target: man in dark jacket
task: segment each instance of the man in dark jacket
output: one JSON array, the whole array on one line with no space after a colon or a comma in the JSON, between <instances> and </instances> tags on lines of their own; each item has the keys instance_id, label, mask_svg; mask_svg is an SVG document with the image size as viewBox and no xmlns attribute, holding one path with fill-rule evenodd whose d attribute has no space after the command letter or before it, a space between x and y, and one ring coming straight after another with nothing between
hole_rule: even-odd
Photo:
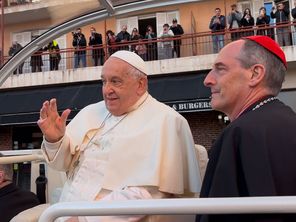
<instances>
[{"instance_id":1,"label":"man in dark jacket","mask_svg":"<svg viewBox=\"0 0 296 222\"><path fill-rule=\"evenodd\" d=\"M270 15L274 19L275 17L277 25L283 25L288 24L289 20L289 13L290 13L289 9L287 9L283 3L279 3L277 6L277 8L276 10L273 6L272 11ZM278 42L280 46L287 46L291 45L290 34L291 33L290 26L286 26L288 27L281 27L277 28L277 32Z\"/></svg>"},{"instance_id":2,"label":"man in dark jacket","mask_svg":"<svg viewBox=\"0 0 296 222\"><path fill-rule=\"evenodd\" d=\"M89 46L95 47L94 48L92 51L92 57L94 62L94 66L103 65L104 63L104 54L105 56L104 50L102 47L103 42L102 41L102 35L99 33L97 33L95 28L93 27L91 27L90 32L91 30L91 35L89 38Z\"/></svg>"},{"instance_id":3,"label":"man in dark jacket","mask_svg":"<svg viewBox=\"0 0 296 222\"><path fill-rule=\"evenodd\" d=\"M4 165L0 164L0 207L1 211L0 222L8 222L15 216L19 213L25 210L35 206L39 204L37 196L31 192L22 190L14 185L12 182L13 173L12 164L6 164ZM0 158L4 155L0 154Z\"/></svg>"},{"instance_id":4,"label":"man in dark jacket","mask_svg":"<svg viewBox=\"0 0 296 222\"><path fill-rule=\"evenodd\" d=\"M20 45L17 41L13 41L13 43L9 50L9 56L13 56L23 48L22 45ZM18 68L19 69L16 69L13 73L13 74L17 74L17 70L20 75L21 73L22 75L23 71L24 62L20 64Z\"/></svg>"},{"instance_id":5,"label":"man in dark jacket","mask_svg":"<svg viewBox=\"0 0 296 222\"><path fill-rule=\"evenodd\" d=\"M121 50L129 50L129 46L127 45L126 45L130 39L130 35L127 31L127 26L125 25L122 26L122 31L117 34L116 38L116 42L118 42L122 44L126 44L125 45L120 47Z\"/></svg>"},{"instance_id":6,"label":"man in dark jacket","mask_svg":"<svg viewBox=\"0 0 296 222\"><path fill-rule=\"evenodd\" d=\"M48 50L49 52L50 69L51 71L56 70L58 70L59 64L61 59L60 50L58 43L56 40L52 40L45 48L44 46L44 50Z\"/></svg>"},{"instance_id":7,"label":"man in dark jacket","mask_svg":"<svg viewBox=\"0 0 296 222\"><path fill-rule=\"evenodd\" d=\"M82 63L82 67L86 67L86 51L85 49L87 45L86 39L80 28L77 28L75 32L71 34L73 34L73 39L72 44L75 49L74 56L74 68L79 68L80 64L80 60Z\"/></svg>"},{"instance_id":8,"label":"man in dark jacket","mask_svg":"<svg viewBox=\"0 0 296 222\"><path fill-rule=\"evenodd\" d=\"M211 104L213 109L223 112L230 118L231 122L223 131L213 145L202 187L200 197L204 198L211 197L244 197L267 196L296 196L296 170L295 166L296 146L296 113L277 98L282 86L287 68L287 64L284 52L272 39L266 36L250 36L227 45L220 52L211 70L205 79L204 84L212 89ZM201 215L197 217L197 222L289 222L296 221L296 215L276 215L270 214L260 215L227 214L223 215Z\"/></svg>"},{"instance_id":9,"label":"man in dark jacket","mask_svg":"<svg viewBox=\"0 0 296 222\"><path fill-rule=\"evenodd\" d=\"M184 33L182 26L180 24L179 25L177 20L175 17L172 22L172 26L170 28L174 34L174 38L181 37ZM182 41L181 39L177 39L179 40L174 40L174 53L175 51L178 58L180 57L180 48Z\"/></svg>"},{"instance_id":10,"label":"man in dark jacket","mask_svg":"<svg viewBox=\"0 0 296 222\"><path fill-rule=\"evenodd\" d=\"M221 15L221 10L220 8L216 8L215 10L215 14L211 19L209 26L209 27L212 31L213 35L212 34L213 47L213 51L214 53L218 53L224 46L224 32L226 25L226 20L224 15ZM217 32L219 34L213 34Z\"/></svg>"}]
</instances>

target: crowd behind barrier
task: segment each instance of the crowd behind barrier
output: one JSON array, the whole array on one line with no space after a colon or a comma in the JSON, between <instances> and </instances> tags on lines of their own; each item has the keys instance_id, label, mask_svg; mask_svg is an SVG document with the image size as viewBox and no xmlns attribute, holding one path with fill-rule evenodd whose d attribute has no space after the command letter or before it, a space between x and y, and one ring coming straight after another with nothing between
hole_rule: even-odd
<instances>
[{"instance_id":1,"label":"crowd behind barrier","mask_svg":"<svg viewBox=\"0 0 296 222\"><path fill-rule=\"evenodd\" d=\"M15 70L14 74L18 74L35 72L59 70L73 69L85 67L90 67L103 64L110 55L118 50L126 50L133 51L140 55L145 61L151 61L165 59L211 54L219 52L215 47L216 38L212 38L217 35L223 35L223 46L235 40L233 38L234 34L238 38L253 35L266 35L277 41L281 37L278 35L287 35L290 41L290 45L296 45L296 35L295 31L296 23L292 22L288 22L270 25L262 25L250 27L244 27L236 29L226 29L222 31L212 32L202 32L171 36L156 37L148 39L140 38L130 41L107 41L107 44L94 45L81 47L64 48L60 49L59 47L55 48L56 40L36 52L19 66L18 70ZM84 53L85 61L77 63L77 55ZM8 61L11 56L4 56L4 62ZM287 31L279 34L278 29L283 29Z\"/></svg>"}]
</instances>

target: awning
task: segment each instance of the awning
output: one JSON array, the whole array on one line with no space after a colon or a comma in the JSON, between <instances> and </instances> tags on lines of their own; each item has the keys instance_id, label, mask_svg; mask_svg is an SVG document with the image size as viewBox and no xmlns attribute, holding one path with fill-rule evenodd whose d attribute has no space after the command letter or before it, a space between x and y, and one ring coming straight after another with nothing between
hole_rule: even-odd
<instances>
[{"instance_id":1,"label":"awning","mask_svg":"<svg viewBox=\"0 0 296 222\"><path fill-rule=\"evenodd\" d=\"M14 125L35 123L39 118L39 111L44 101L52 98L56 98L58 102L58 108L61 112L69 107L72 111L70 117L71 120L82 108L89 104L98 102L103 99L101 91L102 87L101 81L92 81L80 83L50 86L23 88L19 88L0 91L0 125ZM149 77L149 91L151 95L160 101L164 102L180 112L194 112L198 111L211 110L209 103L210 90L203 85L203 81L207 73L203 72L203 73L192 72L190 73L181 73L173 75L161 75Z\"/></svg>"}]
</instances>

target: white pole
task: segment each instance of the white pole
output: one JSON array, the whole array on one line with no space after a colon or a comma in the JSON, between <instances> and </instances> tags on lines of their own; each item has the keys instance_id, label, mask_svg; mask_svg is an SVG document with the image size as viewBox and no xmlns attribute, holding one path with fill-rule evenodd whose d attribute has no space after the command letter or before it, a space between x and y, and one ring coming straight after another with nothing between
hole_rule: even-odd
<instances>
[{"instance_id":1,"label":"white pole","mask_svg":"<svg viewBox=\"0 0 296 222\"><path fill-rule=\"evenodd\" d=\"M283 197L255 197L233 198L207 198L175 199L143 200L111 201L84 202L60 203L53 205L44 211L39 220L39 222L49 222L53 221L59 217L66 216L95 216L118 215L165 215L170 214L174 215L181 214L232 214L267 213L296 213L296 196L287 196Z\"/></svg>"},{"instance_id":2,"label":"white pole","mask_svg":"<svg viewBox=\"0 0 296 222\"><path fill-rule=\"evenodd\" d=\"M37 154L34 154L30 155L14 156L0 157L0 164L10 164L14 163L29 162L39 160L44 160L44 157L41 155Z\"/></svg>"}]
</instances>

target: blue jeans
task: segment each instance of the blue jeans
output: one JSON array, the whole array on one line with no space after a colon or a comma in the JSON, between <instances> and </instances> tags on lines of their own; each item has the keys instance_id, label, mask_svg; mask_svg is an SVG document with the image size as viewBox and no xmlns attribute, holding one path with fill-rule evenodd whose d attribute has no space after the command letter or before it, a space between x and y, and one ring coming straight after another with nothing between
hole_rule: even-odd
<instances>
[{"instance_id":1,"label":"blue jeans","mask_svg":"<svg viewBox=\"0 0 296 222\"><path fill-rule=\"evenodd\" d=\"M79 68L80 60L82 64L82 67L86 67L86 55L85 53L83 54L74 54L74 68Z\"/></svg>"},{"instance_id":2,"label":"blue jeans","mask_svg":"<svg viewBox=\"0 0 296 222\"><path fill-rule=\"evenodd\" d=\"M213 47L213 53L218 53L224 46L224 35L212 35Z\"/></svg>"}]
</instances>

